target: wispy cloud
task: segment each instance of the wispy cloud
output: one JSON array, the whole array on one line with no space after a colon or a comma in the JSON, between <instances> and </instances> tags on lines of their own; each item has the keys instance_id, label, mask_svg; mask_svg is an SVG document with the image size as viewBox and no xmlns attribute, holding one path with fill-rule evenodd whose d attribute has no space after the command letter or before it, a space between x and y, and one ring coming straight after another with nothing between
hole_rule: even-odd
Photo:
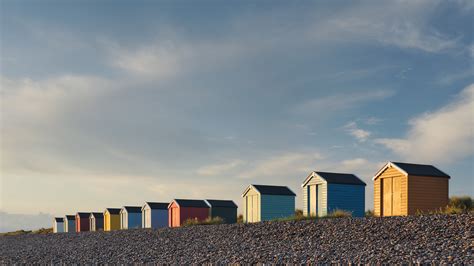
<instances>
[{"instance_id":1,"label":"wispy cloud","mask_svg":"<svg viewBox=\"0 0 474 266\"><path fill-rule=\"evenodd\" d=\"M371 136L371 132L362 129L358 127L356 122L353 121L348 123L344 126L344 128L350 135L354 137L360 142L364 142Z\"/></svg>"},{"instance_id":2,"label":"wispy cloud","mask_svg":"<svg viewBox=\"0 0 474 266\"><path fill-rule=\"evenodd\" d=\"M198 169L196 171L198 175L207 176L215 176L225 174L230 170L232 170L244 164L244 161L239 159L235 159L228 162L203 166Z\"/></svg>"},{"instance_id":3,"label":"wispy cloud","mask_svg":"<svg viewBox=\"0 0 474 266\"><path fill-rule=\"evenodd\" d=\"M405 138L384 138L375 140L375 142L383 145L405 159L417 161L440 162L450 162L474 154L474 84L472 84L462 90L455 100L439 110L421 115L412 119L409 123L411 127Z\"/></svg>"}]
</instances>

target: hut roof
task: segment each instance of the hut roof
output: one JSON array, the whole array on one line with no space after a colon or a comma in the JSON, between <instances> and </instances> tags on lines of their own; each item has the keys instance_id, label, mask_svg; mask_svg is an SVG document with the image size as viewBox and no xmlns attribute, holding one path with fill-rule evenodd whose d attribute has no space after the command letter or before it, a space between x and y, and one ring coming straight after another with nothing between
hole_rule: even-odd
<instances>
[{"instance_id":1,"label":"hut roof","mask_svg":"<svg viewBox=\"0 0 474 266\"><path fill-rule=\"evenodd\" d=\"M388 162L385 166L380 169L373 178L374 181L386 168L392 166L398 169L398 170L406 175L423 176L430 176L437 177L450 178L451 177L434 166L433 165L417 164L397 162Z\"/></svg>"},{"instance_id":2,"label":"hut roof","mask_svg":"<svg viewBox=\"0 0 474 266\"><path fill-rule=\"evenodd\" d=\"M210 208L204 200L183 199L175 199L174 202L175 202L181 207L188 207L205 208Z\"/></svg>"},{"instance_id":3,"label":"hut roof","mask_svg":"<svg viewBox=\"0 0 474 266\"><path fill-rule=\"evenodd\" d=\"M363 181L353 174L343 173L322 172L318 171L314 171L306 178L302 185L302 187L306 185L311 179L315 174L322 178L323 179L328 183L337 184L342 184L361 185L365 186L367 185Z\"/></svg>"},{"instance_id":4,"label":"hut roof","mask_svg":"<svg viewBox=\"0 0 474 266\"><path fill-rule=\"evenodd\" d=\"M107 211L111 214L120 214L121 209L119 208L106 208L106 212Z\"/></svg>"},{"instance_id":5,"label":"hut roof","mask_svg":"<svg viewBox=\"0 0 474 266\"><path fill-rule=\"evenodd\" d=\"M56 222L64 222L64 218L58 217L56 217L54 218Z\"/></svg>"},{"instance_id":6,"label":"hut roof","mask_svg":"<svg viewBox=\"0 0 474 266\"><path fill-rule=\"evenodd\" d=\"M264 185L258 185L252 184L247 188L242 196L244 196L250 188L251 187L255 188L260 194L265 195L282 195L295 196L297 195L286 186L282 186Z\"/></svg>"},{"instance_id":7,"label":"hut roof","mask_svg":"<svg viewBox=\"0 0 474 266\"><path fill-rule=\"evenodd\" d=\"M124 209L129 213L141 213L142 211L140 206L124 206L123 209Z\"/></svg>"},{"instance_id":8,"label":"hut roof","mask_svg":"<svg viewBox=\"0 0 474 266\"><path fill-rule=\"evenodd\" d=\"M92 212L90 216L90 217L99 218L103 218L103 213L97 212Z\"/></svg>"},{"instance_id":9,"label":"hut roof","mask_svg":"<svg viewBox=\"0 0 474 266\"><path fill-rule=\"evenodd\" d=\"M78 212L77 215L81 218L89 218L89 217L91 213L87 212Z\"/></svg>"},{"instance_id":10,"label":"hut roof","mask_svg":"<svg viewBox=\"0 0 474 266\"><path fill-rule=\"evenodd\" d=\"M168 209L168 207L169 203L161 202L146 202L145 204L149 206L152 209Z\"/></svg>"},{"instance_id":11,"label":"hut roof","mask_svg":"<svg viewBox=\"0 0 474 266\"><path fill-rule=\"evenodd\" d=\"M65 215L65 218L68 220L75 220L75 217L77 216L73 215Z\"/></svg>"},{"instance_id":12,"label":"hut roof","mask_svg":"<svg viewBox=\"0 0 474 266\"><path fill-rule=\"evenodd\" d=\"M233 208L237 208L237 205L231 200L223 200L205 199L206 203L208 203L209 207L218 207Z\"/></svg>"}]
</instances>

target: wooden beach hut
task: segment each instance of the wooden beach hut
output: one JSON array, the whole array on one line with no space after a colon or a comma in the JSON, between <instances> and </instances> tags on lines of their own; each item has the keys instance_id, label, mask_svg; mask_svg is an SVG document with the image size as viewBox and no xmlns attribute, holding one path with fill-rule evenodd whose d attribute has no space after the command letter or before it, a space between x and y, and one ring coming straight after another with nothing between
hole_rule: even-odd
<instances>
[{"instance_id":1,"label":"wooden beach hut","mask_svg":"<svg viewBox=\"0 0 474 266\"><path fill-rule=\"evenodd\" d=\"M302 185L303 209L303 214L307 216L312 216L323 217L335 210L339 209L351 212L354 217L363 217L365 214L365 188L366 184L356 176L352 174L324 172L318 171L313 171L307 176Z\"/></svg>"},{"instance_id":2,"label":"wooden beach hut","mask_svg":"<svg viewBox=\"0 0 474 266\"><path fill-rule=\"evenodd\" d=\"M59 233L64 232L64 218L60 217L55 217L53 220L53 233Z\"/></svg>"},{"instance_id":3,"label":"wooden beach hut","mask_svg":"<svg viewBox=\"0 0 474 266\"><path fill-rule=\"evenodd\" d=\"M243 199L243 214L244 222L248 223L264 221L293 216L295 211L295 198L296 194L289 189L288 187L284 186L258 185L249 185L244 191L242 195Z\"/></svg>"},{"instance_id":4,"label":"wooden beach hut","mask_svg":"<svg viewBox=\"0 0 474 266\"><path fill-rule=\"evenodd\" d=\"M199 221L203 221L209 217L209 207L204 200L177 199L175 199L170 203L168 207L169 215L169 227L180 227L186 220L191 219L195 219Z\"/></svg>"},{"instance_id":5,"label":"wooden beach hut","mask_svg":"<svg viewBox=\"0 0 474 266\"><path fill-rule=\"evenodd\" d=\"M79 212L77 213L76 214L76 232L82 232L89 231L90 228L89 219L91 213L87 212Z\"/></svg>"},{"instance_id":6,"label":"wooden beach hut","mask_svg":"<svg viewBox=\"0 0 474 266\"><path fill-rule=\"evenodd\" d=\"M76 232L76 216L74 215L66 215L64 218L64 232L73 233L71 232Z\"/></svg>"},{"instance_id":7,"label":"wooden beach hut","mask_svg":"<svg viewBox=\"0 0 474 266\"><path fill-rule=\"evenodd\" d=\"M208 205L210 207L209 216L212 218L219 217L223 219L224 223L236 223L237 221L237 205L231 200L224 200L206 199L205 201Z\"/></svg>"},{"instance_id":8,"label":"wooden beach hut","mask_svg":"<svg viewBox=\"0 0 474 266\"><path fill-rule=\"evenodd\" d=\"M128 229L141 228L142 222L142 214L141 207L139 206L125 206L121 209L120 214L120 221L121 229Z\"/></svg>"},{"instance_id":9,"label":"wooden beach hut","mask_svg":"<svg viewBox=\"0 0 474 266\"><path fill-rule=\"evenodd\" d=\"M104 212L104 231L108 231L119 230L120 228L120 213L121 209L119 208L106 208Z\"/></svg>"},{"instance_id":10,"label":"wooden beach hut","mask_svg":"<svg viewBox=\"0 0 474 266\"><path fill-rule=\"evenodd\" d=\"M90 227L90 231L100 231L104 230L104 217L103 213L99 212L92 212L90 215L89 219Z\"/></svg>"},{"instance_id":11,"label":"wooden beach hut","mask_svg":"<svg viewBox=\"0 0 474 266\"><path fill-rule=\"evenodd\" d=\"M433 211L446 206L449 200L449 182L450 176L435 167L431 165L418 164L394 162L388 162L377 172L373 178L374 184L374 214L377 216L389 216L412 215L421 212Z\"/></svg>"},{"instance_id":12,"label":"wooden beach hut","mask_svg":"<svg viewBox=\"0 0 474 266\"><path fill-rule=\"evenodd\" d=\"M142 208L142 228L157 228L168 227L168 207L169 203L159 202L145 202Z\"/></svg>"}]
</instances>

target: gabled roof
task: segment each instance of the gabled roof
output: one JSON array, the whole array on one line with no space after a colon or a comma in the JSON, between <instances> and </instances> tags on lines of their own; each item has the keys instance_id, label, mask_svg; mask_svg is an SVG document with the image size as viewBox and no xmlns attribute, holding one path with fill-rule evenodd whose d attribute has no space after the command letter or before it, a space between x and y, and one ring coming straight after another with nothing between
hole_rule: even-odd
<instances>
[{"instance_id":1,"label":"gabled roof","mask_svg":"<svg viewBox=\"0 0 474 266\"><path fill-rule=\"evenodd\" d=\"M56 217L54 218L56 222L64 222L64 218L58 217Z\"/></svg>"},{"instance_id":2,"label":"gabled roof","mask_svg":"<svg viewBox=\"0 0 474 266\"><path fill-rule=\"evenodd\" d=\"M141 213L141 207L139 206L125 206L122 208L122 212L124 210L128 212L126 213Z\"/></svg>"},{"instance_id":3,"label":"gabled roof","mask_svg":"<svg viewBox=\"0 0 474 266\"><path fill-rule=\"evenodd\" d=\"M187 207L204 208L210 208L204 200L183 199L174 199L173 202L170 203L170 206L174 201L180 207Z\"/></svg>"},{"instance_id":4,"label":"gabled roof","mask_svg":"<svg viewBox=\"0 0 474 266\"><path fill-rule=\"evenodd\" d=\"M262 195L279 195L292 196L296 196L296 194L290 190L287 186L282 186L264 185L260 185L250 184L244 191L242 195L243 198L251 188L253 188Z\"/></svg>"},{"instance_id":5,"label":"gabled roof","mask_svg":"<svg viewBox=\"0 0 474 266\"><path fill-rule=\"evenodd\" d=\"M144 207L148 205L150 208L151 209L168 209L168 207L169 203L161 202L145 202L145 204L142 208L142 211Z\"/></svg>"},{"instance_id":6,"label":"gabled roof","mask_svg":"<svg viewBox=\"0 0 474 266\"><path fill-rule=\"evenodd\" d=\"M106 212L107 211L111 214L117 215L115 214L120 214L121 208L106 208Z\"/></svg>"},{"instance_id":7,"label":"gabled roof","mask_svg":"<svg viewBox=\"0 0 474 266\"><path fill-rule=\"evenodd\" d=\"M392 162L388 162L377 172L373 178L373 181L389 167L394 167L406 176L410 175L417 176L428 176L437 177L450 178L450 176L440 170L433 165L415 164L410 163Z\"/></svg>"},{"instance_id":8,"label":"gabled roof","mask_svg":"<svg viewBox=\"0 0 474 266\"><path fill-rule=\"evenodd\" d=\"M333 184L340 184L361 185L366 186L366 183L353 174L343 173L322 172L320 171L313 171L308 176L303 183L302 186L303 188L314 176L318 176L324 180L328 183Z\"/></svg>"},{"instance_id":9,"label":"gabled roof","mask_svg":"<svg viewBox=\"0 0 474 266\"><path fill-rule=\"evenodd\" d=\"M65 215L65 219L68 220L75 220L76 216L74 215Z\"/></svg>"},{"instance_id":10,"label":"gabled roof","mask_svg":"<svg viewBox=\"0 0 474 266\"><path fill-rule=\"evenodd\" d=\"M90 218L94 217L95 218L103 218L103 213L97 212L93 212L90 214Z\"/></svg>"},{"instance_id":11,"label":"gabled roof","mask_svg":"<svg viewBox=\"0 0 474 266\"><path fill-rule=\"evenodd\" d=\"M212 208L212 207L216 207L233 208L237 208L237 205L231 200L220 200L206 199L205 201L208 205L208 206Z\"/></svg>"},{"instance_id":12,"label":"gabled roof","mask_svg":"<svg viewBox=\"0 0 474 266\"><path fill-rule=\"evenodd\" d=\"M89 217L91 213L87 212L77 212L79 213L75 214L81 218L89 218Z\"/></svg>"}]
</instances>

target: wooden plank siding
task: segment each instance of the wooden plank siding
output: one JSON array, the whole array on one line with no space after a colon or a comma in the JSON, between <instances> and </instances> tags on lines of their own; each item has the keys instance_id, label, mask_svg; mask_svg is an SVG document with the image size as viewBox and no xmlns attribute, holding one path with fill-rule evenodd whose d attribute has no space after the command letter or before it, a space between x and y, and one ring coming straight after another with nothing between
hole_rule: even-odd
<instances>
[{"instance_id":1,"label":"wooden plank siding","mask_svg":"<svg viewBox=\"0 0 474 266\"><path fill-rule=\"evenodd\" d=\"M447 178L436 177L418 176L412 176L410 175L408 179L409 189L408 187L408 192L410 199L408 206L408 214L415 214L419 211L423 211L423 212L435 210L444 207L448 204L449 198L449 179Z\"/></svg>"},{"instance_id":2,"label":"wooden plank siding","mask_svg":"<svg viewBox=\"0 0 474 266\"><path fill-rule=\"evenodd\" d=\"M327 212L331 212L338 209L347 211L351 212L353 217L364 217L365 213L365 186L358 185L340 184L332 184L328 184L328 204Z\"/></svg>"},{"instance_id":3,"label":"wooden plank siding","mask_svg":"<svg viewBox=\"0 0 474 266\"><path fill-rule=\"evenodd\" d=\"M395 215L408 215L408 177L397 169L393 167L389 167L380 174L374 182L374 214L377 216L382 216L384 213L384 199L383 197L384 193L384 189L382 179L393 178L399 178L399 185L400 191L395 192L400 198L400 200L397 199L394 203L398 205L392 207L397 210ZM393 204L393 201L390 202Z\"/></svg>"},{"instance_id":4,"label":"wooden plank siding","mask_svg":"<svg viewBox=\"0 0 474 266\"><path fill-rule=\"evenodd\" d=\"M279 195L261 195L261 217L260 221L265 221L289 217L294 215L295 209L295 196Z\"/></svg>"},{"instance_id":5,"label":"wooden plank siding","mask_svg":"<svg viewBox=\"0 0 474 266\"><path fill-rule=\"evenodd\" d=\"M327 215L327 183L325 180L318 176L313 176L303 188L303 213L305 216L309 216L310 212L310 205L308 199L308 198L315 197L315 195L311 195L307 192L309 192L309 186L317 185L321 185L321 205L320 205L322 209L321 215L323 216Z\"/></svg>"}]
</instances>

